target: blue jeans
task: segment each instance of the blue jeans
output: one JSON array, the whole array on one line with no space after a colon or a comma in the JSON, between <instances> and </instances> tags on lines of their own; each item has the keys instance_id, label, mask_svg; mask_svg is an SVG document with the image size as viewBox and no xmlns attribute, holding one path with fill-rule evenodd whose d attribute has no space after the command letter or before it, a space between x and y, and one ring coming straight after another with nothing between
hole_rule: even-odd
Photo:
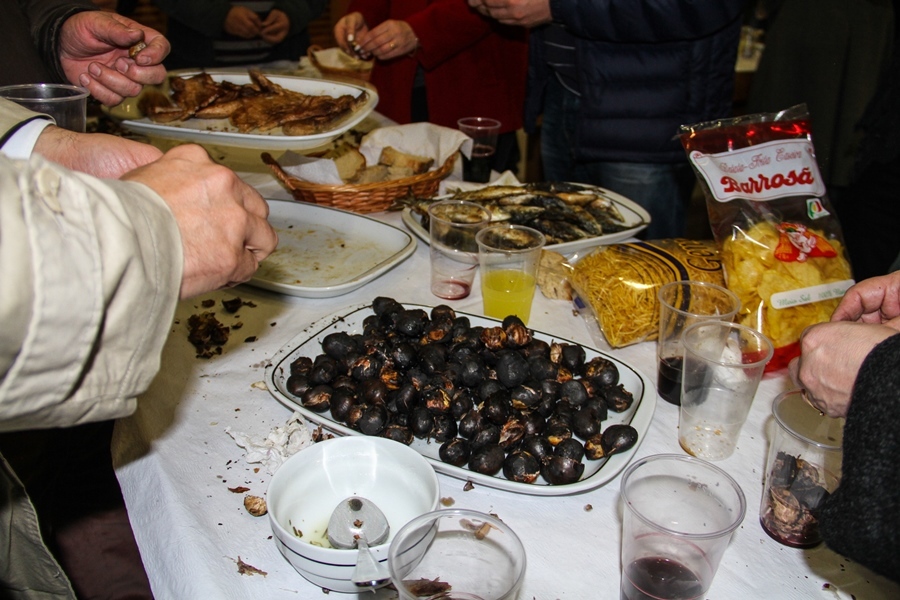
<instances>
[{"instance_id":1,"label":"blue jeans","mask_svg":"<svg viewBox=\"0 0 900 600\"><path fill-rule=\"evenodd\" d=\"M642 236L646 239L662 239L683 236L685 232L685 214L696 179L689 163L648 163L597 161L592 162L578 161L574 158L575 134L578 127L579 97L566 89L553 77L547 87L541 129L541 151L545 181L563 181L587 183L603 187L618 193L636 202L645 208L651 216L651 224Z\"/></svg>"}]
</instances>

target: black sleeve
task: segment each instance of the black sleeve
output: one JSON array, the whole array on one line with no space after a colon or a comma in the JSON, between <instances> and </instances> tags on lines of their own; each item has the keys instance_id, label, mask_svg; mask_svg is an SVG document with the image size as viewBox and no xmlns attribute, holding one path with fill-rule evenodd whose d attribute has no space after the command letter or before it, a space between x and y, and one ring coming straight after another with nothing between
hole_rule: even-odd
<instances>
[{"instance_id":1,"label":"black sleeve","mask_svg":"<svg viewBox=\"0 0 900 600\"><path fill-rule=\"evenodd\" d=\"M30 25L30 31L33 42L44 64L58 82L67 82L60 60L59 34L64 23L68 18L77 13L89 10L100 10L89 0L19 0L20 4L27 15Z\"/></svg>"},{"instance_id":2,"label":"black sleeve","mask_svg":"<svg viewBox=\"0 0 900 600\"><path fill-rule=\"evenodd\" d=\"M900 335L894 335L875 347L863 363L855 383L844 431L842 478L838 490L825 502L821 520L821 531L826 544L834 550L895 581L900 581L900 349Z\"/></svg>"}]
</instances>

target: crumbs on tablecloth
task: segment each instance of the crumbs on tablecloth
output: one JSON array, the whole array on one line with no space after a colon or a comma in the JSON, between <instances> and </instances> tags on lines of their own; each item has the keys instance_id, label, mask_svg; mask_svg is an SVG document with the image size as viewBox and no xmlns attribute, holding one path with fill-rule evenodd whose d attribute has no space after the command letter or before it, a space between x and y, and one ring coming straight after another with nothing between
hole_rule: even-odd
<instances>
[{"instance_id":1,"label":"crumbs on tablecloth","mask_svg":"<svg viewBox=\"0 0 900 600\"><path fill-rule=\"evenodd\" d=\"M592 504L586 504L584 507L584 511L587 512L589 512L593 510L593 508Z\"/></svg>"},{"instance_id":2,"label":"crumbs on tablecloth","mask_svg":"<svg viewBox=\"0 0 900 600\"><path fill-rule=\"evenodd\" d=\"M233 493L240 494L244 493L250 490L250 488L243 486L239 486L232 488L228 488L229 491Z\"/></svg>"},{"instance_id":3,"label":"crumbs on tablecloth","mask_svg":"<svg viewBox=\"0 0 900 600\"><path fill-rule=\"evenodd\" d=\"M198 315L191 315L188 320L188 339L197 350L197 358L209 358L222 353L222 347L229 339L229 330L220 323L212 312L205 312Z\"/></svg>"},{"instance_id":4,"label":"crumbs on tablecloth","mask_svg":"<svg viewBox=\"0 0 900 600\"><path fill-rule=\"evenodd\" d=\"M471 490L475 487L472 481L468 481L467 480L463 488L463 491L466 492Z\"/></svg>"},{"instance_id":5,"label":"crumbs on tablecloth","mask_svg":"<svg viewBox=\"0 0 900 600\"><path fill-rule=\"evenodd\" d=\"M242 305L242 301L239 297L235 297L228 300L222 300L222 305L228 313L235 313L239 310Z\"/></svg>"},{"instance_id":6,"label":"crumbs on tablecloth","mask_svg":"<svg viewBox=\"0 0 900 600\"><path fill-rule=\"evenodd\" d=\"M257 341L257 336L250 336L244 339L245 344L246 343L252 343L256 341Z\"/></svg>"},{"instance_id":7,"label":"crumbs on tablecloth","mask_svg":"<svg viewBox=\"0 0 900 600\"><path fill-rule=\"evenodd\" d=\"M267 576L267 572L261 570L246 563L238 556L237 562L238 570L239 574L246 575L254 575L259 574L263 576Z\"/></svg>"},{"instance_id":8,"label":"crumbs on tablecloth","mask_svg":"<svg viewBox=\"0 0 900 600\"><path fill-rule=\"evenodd\" d=\"M447 507L451 507L455 504L455 500L451 497L441 497L440 502L443 506Z\"/></svg>"}]
</instances>

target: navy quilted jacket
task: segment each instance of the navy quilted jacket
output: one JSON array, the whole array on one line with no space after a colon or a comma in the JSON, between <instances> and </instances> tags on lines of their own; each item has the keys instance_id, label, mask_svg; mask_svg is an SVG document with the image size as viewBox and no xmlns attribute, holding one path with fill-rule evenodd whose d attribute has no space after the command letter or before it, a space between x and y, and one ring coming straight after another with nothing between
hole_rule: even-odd
<instances>
[{"instance_id":1,"label":"navy quilted jacket","mask_svg":"<svg viewBox=\"0 0 900 600\"><path fill-rule=\"evenodd\" d=\"M576 143L576 156L581 160L596 161L605 160L660 163L685 161L685 152L675 137L679 126L731 115L735 62L745 0L549 0L554 21L563 24L576 38L576 65L581 93L581 122ZM546 65L541 27L532 31L525 127L532 131L541 112L544 88L552 73Z\"/></svg>"}]
</instances>

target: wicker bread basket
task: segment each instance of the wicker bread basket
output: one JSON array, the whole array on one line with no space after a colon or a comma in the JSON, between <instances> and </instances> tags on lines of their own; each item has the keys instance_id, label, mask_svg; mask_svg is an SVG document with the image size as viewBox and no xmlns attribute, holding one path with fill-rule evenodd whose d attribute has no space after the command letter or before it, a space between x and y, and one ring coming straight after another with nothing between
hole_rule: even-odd
<instances>
[{"instance_id":1,"label":"wicker bread basket","mask_svg":"<svg viewBox=\"0 0 900 600\"><path fill-rule=\"evenodd\" d=\"M307 55L312 65L324 76L335 76L365 81L369 81L371 74L373 61L368 61L368 68L362 69L344 69L332 67L328 67L321 64L316 57L316 53L324 49L317 45L311 45L307 51Z\"/></svg>"},{"instance_id":2,"label":"wicker bread basket","mask_svg":"<svg viewBox=\"0 0 900 600\"><path fill-rule=\"evenodd\" d=\"M417 175L383 182L354 185L350 184L340 185L317 184L298 179L285 172L277 161L268 153L263 152L261 158L297 200L342 209L359 213L369 213L383 211L391 207L395 200L411 194L421 198L431 198L437 193L440 181L452 172L457 152L453 154L439 168Z\"/></svg>"}]
</instances>

